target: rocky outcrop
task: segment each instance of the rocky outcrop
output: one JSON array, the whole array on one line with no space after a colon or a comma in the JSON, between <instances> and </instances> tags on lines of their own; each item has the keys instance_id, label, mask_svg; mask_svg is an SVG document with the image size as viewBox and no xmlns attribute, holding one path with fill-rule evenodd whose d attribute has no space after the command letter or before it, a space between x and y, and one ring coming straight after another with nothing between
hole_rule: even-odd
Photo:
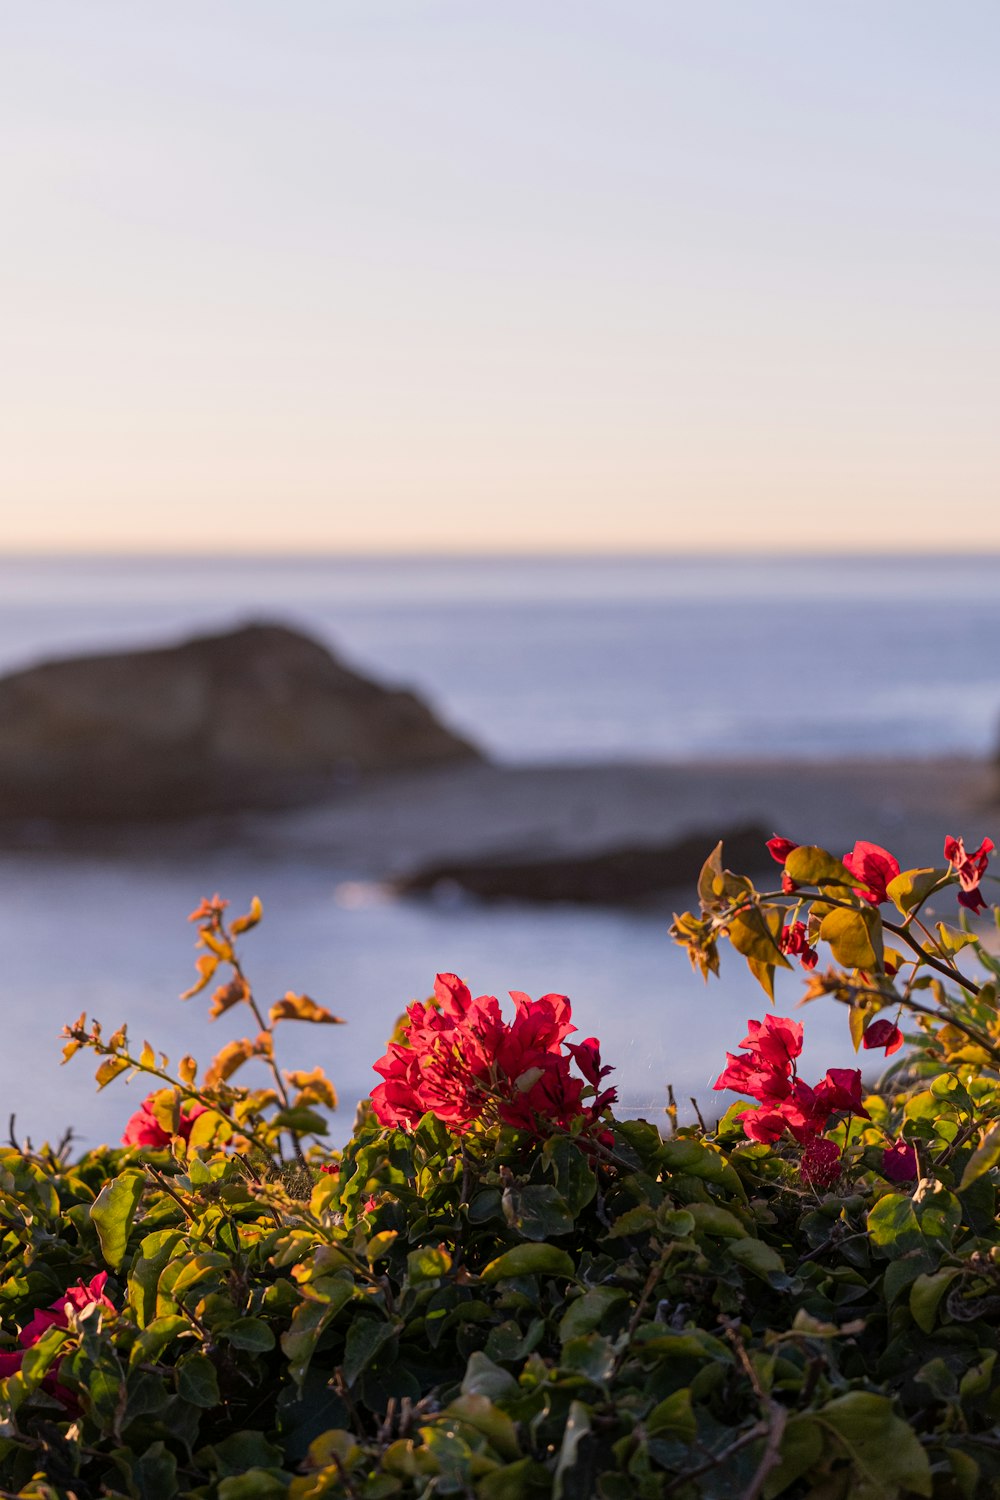
<instances>
[{"instance_id":1,"label":"rocky outcrop","mask_svg":"<svg viewBox=\"0 0 1000 1500\"><path fill-rule=\"evenodd\" d=\"M319 798L356 773L394 771L479 758L474 747L441 724L426 705L410 692L388 689L352 671L315 640L277 624L254 624L223 634L196 638L168 648L51 661L0 679L0 818L99 823L180 818L208 813L293 806Z\"/></svg>"},{"instance_id":2,"label":"rocky outcrop","mask_svg":"<svg viewBox=\"0 0 1000 1500\"><path fill-rule=\"evenodd\" d=\"M496 855L487 858L438 862L394 881L394 888L403 895L457 890L484 900L617 905L641 901L672 889L695 885L702 864L721 836L719 830L708 830L662 844L622 846L590 853L533 858ZM734 868L755 870L769 862L764 843L769 834L762 828L751 824L725 834L725 862Z\"/></svg>"}]
</instances>

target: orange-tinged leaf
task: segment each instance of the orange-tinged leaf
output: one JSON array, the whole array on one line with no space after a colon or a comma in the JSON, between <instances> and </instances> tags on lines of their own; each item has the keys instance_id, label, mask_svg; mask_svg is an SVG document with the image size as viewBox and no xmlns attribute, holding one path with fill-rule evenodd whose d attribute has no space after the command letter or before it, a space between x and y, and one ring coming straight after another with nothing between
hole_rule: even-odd
<instances>
[{"instance_id":1,"label":"orange-tinged leaf","mask_svg":"<svg viewBox=\"0 0 1000 1500\"><path fill-rule=\"evenodd\" d=\"M233 1006L240 1003L248 998L250 992L249 987L244 979L237 975L229 983L222 985L213 992L211 1007L209 1013L210 1019L216 1019Z\"/></svg>"},{"instance_id":2,"label":"orange-tinged leaf","mask_svg":"<svg viewBox=\"0 0 1000 1500\"><path fill-rule=\"evenodd\" d=\"M118 1051L125 1046L127 1039L127 1029L126 1025L122 1025L108 1040L107 1044L110 1049L114 1051Z\"/></svg>"},{"instance_id":3,"label":"orange-tinged leaf","mask_svg":"<svg viewBox=\"0 0 1000 1500\"><path fill-rule=\"evenodd\" d=\"M155 1054L154 1050L149 1042L145 1040L139 1059L139 1066L145 1069L151 1069L155 1068Z\"/></svg>"},{"instance_id":4,"label":"orange-tinged leaf","mask_svg":"<svg viewBox=\"0 0 1000 1500\"><path fill-rule=\"evenodd\" d=\"M262 904L258 896L253 896L250 911L243 915L234 919L230 924L230 929L235 935L249 930L260 922L262 915Z\"/></svg>"},{"instance_id":5,"label":"orange-tinged leaf","mask_svg":"<svg viewBox=\"0 0 1000 1500\"><path fill-rule=\"evenodd\" d=\"M185 1000L190 998L204 989L213 977L219 963L219 958L213 954L200 955L196 960L196 968L200 977L193 986L181 994L180 999Z\"/></svg>"},{"instance_id":6,"label":"orange-tinged leaf","mask_svg":"<svg viewBox=\"0 0 1000 1500\"><path fill-rule=\"evenodd\" d=\"M204 1086L210 1089L227 1080L247 1061L253 1057L259 1055L261 1050L256 1042L247 1038L228 1042L214 1058L204 1077Z\"/></svg>"},{"instance_id":7,"label":"orange-tinged leaf","mask_svg":"<svg viewBox=\"0 0 1000 1500\"><path fill-rule=\"evenodd\" d=\"M127 1059L117 1057L108 1057L103 1060L96 1071L95 1078L99 1089L102 1089L123 1071L129 1067Z\"/></svg>"},{"instance_id":8,"label":"orange-tinged leaf","mask_svg":"<svg viewBox=\"0 0 1000 1500\"><path fill-rule=\"evenodd\" d=\"M285 996L270 1007L269 1018L272 1024L282 1019L288 1019L327 1024L343 1024L343 1019L336 1016L306 995L297 995L289 991Z\"/></svg>"},{"instance_id":9,"label":"orange-tinged leaf","mask_svg":"<svg viewBox=\"0 0 1000 1500\"><path fill-rule=\"evenodd\" d=\"M326 1076L321 1066L311 1072L303 1071L287 1071L285 1076L292 1087L300 1091L295 1101L295 1106L312 1103L320 1103L333 1110L337 1109L338 1101L333 1084Z\"/></svg>"},{"instance_id":10,"label":"orange-tinged leaf","mask_svg":"<svg viewBox=\"0 0 1000 1500\"><path fill-rule=\"evenodd\" d=\"M74 1039L70 1039L66 1044L62 1050L62 1057L63 1063L67 1061L84 1045L81 1041Z\"/></svg>"},{"instance_id":11,"label":"orange-tinged leaf","mask_svg":"<svg viewBox=\"0 0 1000 1500\"><path fill-rule=\"evenodd\" d=\"M178 1065L178 1074L181 1080L184 1084L189 1086L193 1084L197 1073L197 1062L191 1055L185 1055L180 1061Z\"/></svg>"}]
</instances>

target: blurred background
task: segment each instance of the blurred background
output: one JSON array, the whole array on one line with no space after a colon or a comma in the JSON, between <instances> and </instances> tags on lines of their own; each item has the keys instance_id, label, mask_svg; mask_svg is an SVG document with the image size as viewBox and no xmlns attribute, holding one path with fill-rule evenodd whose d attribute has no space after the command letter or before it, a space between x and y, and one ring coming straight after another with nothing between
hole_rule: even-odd
<instances>
[{"instance_id":1,"label":"blurred background","mask_svg":"<svg viewBox=\"0 0 1000 1500\"><path fill-rule=\"evenodd\" d=\"M0 999L7 1022L0 1078L18 1133L115 1139L140 1087L95 1094L82 1059L59 1072L57 1033L83 1009L169 1050L206 1056L232 1032L207 1023L204 997L177 1002L192 970L188 911L213 891L266 908L245 957L263 1000L303 989L349 1021L321 1041L342 1101L334 1136L344 1135L395 1017L444 968L465 976L475 992L568 992L582 1033L600 1035L629 1113L658 1117L668 1085L706 1105L724 1053L765 1002L735 955L707 990L668 937L670 912L688 906L699 859L722 833L884 843L908 863L934 863L944 833L997 837L993 767L1000 713L996 373L1000 329L995 8L850 1L825 11L784 3L461 6L456 0L175 3L156 11L113 0L53 0L0 18L5 229L0 304L0 832ZM282 624L318 642L351 670L340 679L247 650L238 717L195 720L182 750L240 793L197 816L178 794L128 816L65 814L74 797L96 810L116 763L155 770L179 754L162 725L201 694L203 657L133 661L127 654L253 623ZM409 690L455 751L419 758L410 732L389 723L341 744L334 720L362 691L352 677ZM283 763L282 788L238 780L259 750L253 707L258 686L288 745L305 735L307 689L328 695L319 763ZM577 890L580 863L641 850L663 860L644 890ZM846 1064L852 1054L841 1015L810 1009L807 1054ZM86 662L46 676L41 662L126 652L111 679ZM317 1041L287 1026L287 1066L314 1065ZM560 899L541 899L522 869L541 860ZM502 900L469 894L484 860ZM777 1000L787 1012L802 986L787 974ZM374 715L400 706L371 688Z\"/></svg>"}]
</instances>

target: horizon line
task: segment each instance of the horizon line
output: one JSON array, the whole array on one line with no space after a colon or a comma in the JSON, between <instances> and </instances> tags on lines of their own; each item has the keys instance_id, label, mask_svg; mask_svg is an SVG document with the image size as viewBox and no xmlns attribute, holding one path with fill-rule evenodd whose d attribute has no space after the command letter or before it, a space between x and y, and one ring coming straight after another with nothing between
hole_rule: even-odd
<instances>
[{"instance_id":1,"label":"horizon line","mask_svg":"<svg viewBox=\"0 0 1000 1500\"><path fill-rule=\"evenodd\" d=\"M440 563L444 562L553 563L792 560L803 561L870 561L900 559L916 561L951 560L1000 560L1000 542L983 548L908 545L859 548L842 547L805 549L786 546L734 548L703 547L649 548L575 548L443 549L312 548L292 549L211 547L188 548L100 547L62 548L26 547L0 548L0 563L33 562L107 562L148 561L236 564L260 562L312 564L326 562Z\"/></svg>"}]
</instances>

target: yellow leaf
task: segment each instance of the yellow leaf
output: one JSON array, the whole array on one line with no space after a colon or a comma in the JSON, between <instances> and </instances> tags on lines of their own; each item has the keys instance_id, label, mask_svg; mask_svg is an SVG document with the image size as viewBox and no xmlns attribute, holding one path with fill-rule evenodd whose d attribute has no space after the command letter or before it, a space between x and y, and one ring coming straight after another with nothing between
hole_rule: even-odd
<instances>
[{"instance_id":1,"label":"yellow leaf","mask_svg":"<svg viewBox=\"0 0 1000 1500\"><path fill-rule=\"evenodd\" d=\"M343 1020L305 995L299 995L289 992L270 1008L269 1017L272 1024L282 1019L289 1019L327 1024L343 1024Z\"/></svg>"},{"instance_id":2,"label":"yellow leaf","mask_svg":"<svg viewBox=\"0 0 1000 1500\"><path fill-rule=\"evenodd\" d=\"M233 1134L232 1127L220 1114L213 1110L208 1110L197 1117L192 1125L188 1142L188 1155L192 1154L203 1147L228 1141Z\"/></svg>"},{"instance_id":3,"label":"yellow leaf","mask_svg":"<svg viewBox=\"0 0 1000 1500\"><path fill-rule=\"evenodd\" d=\"M178 1065L178 1074L181 1080L184 1084L189 1086L193 1084L197 1073L197 1062L192 1056L186 1055L180 1061Z\"/></svg>"},{"instance_id":4,"label":"yellow leaf","mask_svg":"<svg viewBox=\"0 0 1000 1500\"><path fill-rule=\"evenodd\" d=\"M200 942L221 960L229 962L233 959L233 949L227 940L218 936L209 929L201 929Z\"/></svg>"},{"instance_id":5,"label":"yellow leaf","mask_svg":"<svg viewBox=\"0 0 1000 1500\"><path fill-rule=\"evenodd\" d=\"M140 1055L139 1062L140 1067L147 1069L151 1069L155 1068L155 1053L149 1041L145 1041Z\"/></svg>"},{"instance_id":6,"label":"yellow leaf","mask_svg":"<svg viewBox=\"0 0 1000 1500\"><path fill-rule=\"evenodd\" d=\"M810 885L815 886L832 885L853 887L859 883L857 876L852 875L840 861L819 847L803 845L792 850L787 856L784 867L785 874L797 885Z\"/></svg>"},{"instance_id":7,"label":"yellow leaf","mask_svg":"<svg viewBox=\"0 0 1000 1500\"><path fill-rule=\"evenodd\" d=\"M116 1052L125 1046L127 1039L127 1027L123 1024L108 1040L107 1044L110 1049Z\"/></svg>"},{"instance_id":8,"label":"yellow leaf","mask_svg":"<svg viewBox=\"0 0 1000 1500\"><path fill-rule=\"evenodd\" d=\"M205 988L213 976L218 966L219 959L216 955L200 955L196 960L196 968L200 977L193 986L181 994L180 999L185 1000L190 998Z\"/></svg>"},{"instance_id":9,"label":"yellow leaf","mask_svg":"<svg viewBox=\"0 0 1000 1500\"><path fill-rule=\"evenodd\" d=\"M129 1067L127 1060L120 1057L108 1057L103 1060L96 1071L95 1078L99 1089L102 1089L123 1071Z\"/></svg>"},{"instance_id":10,"label":"yellow leaf","mask_svg":"<svg viewBox=\"0 0 1000 1500\"><path fill-rule=\"evenodd\" d=\"M150 1106L151 1111L163 1130L172 1136L178 1132L180 1119L180 1097L177 1091L173 1089L162 1089L153 1096Z\"/></svg>"},{"instance_id":11,"label":"yellow leaf","mask_svg":"<svg viewBox=\"0 0 1000 1500\"><path fill-rule=\"evenodd\" d=\"M787 968L791 967L779 948L777 934L780 930L782 913L778 908L763 909L756 906L751 906L736 913L728 920L728 935L733 946L743 955L760 963Z\"/></svg>"},{"instance_id":12,"label":"yellow leaf","mask_svg":"<svg viewBox=\"0 0 1000 1500\"><path fill-rule=\"evenodd\" d=\"M824 917L820 929L820 938L830 944L836 961L848 968L866 970L881 970L883 954L881 919L877 911L852 910L839 908L831 911Z\"/></svg>"},{"instance_id":13,"label":"yellow leaf","mask_svg":"<svg viewBox=\"0 0 1000 1500\"><path fill-rule=\"evenodd\" d=\"M230 930L235 934L239 934L248 930L257 925L262 917L262 904L259 898L255 896L252 899L250 911L244 915L236 918L230 923Z\"/></svg>"},{"instance_id":14,"label":"yellow leaf","mask_svg":"<svg viewBox=\"0 0 1000 1500\"><path fill-rule=\"evenodd\" d=\"M887 884L886 890L889 897L904 916L921 905L936 887L949 874L947 869L923 867L903 871Z\"/></svg>"}]
</instances>

